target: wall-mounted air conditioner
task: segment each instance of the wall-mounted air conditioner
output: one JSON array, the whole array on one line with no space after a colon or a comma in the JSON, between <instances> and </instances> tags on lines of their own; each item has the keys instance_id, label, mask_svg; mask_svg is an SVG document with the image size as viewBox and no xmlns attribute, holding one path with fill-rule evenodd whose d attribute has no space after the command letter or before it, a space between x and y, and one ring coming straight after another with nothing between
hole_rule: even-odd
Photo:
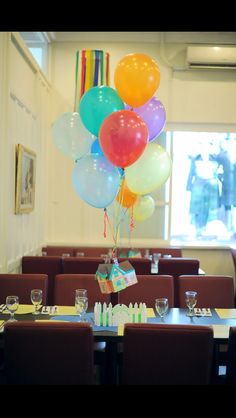
<instances>
[{"instance_id":1,"label":"wall-mounted air conditioner","mask_svg":"<svg viewBox=\"0 0 236 418\"><path fill-rule=\"evenodd\" d=\"M232 47L220 46L222 47L214 46L188 46L186 53L186 64L188 68L193 69L225 69L236 70L236 47Z\"/></svg>"}]
</instances>

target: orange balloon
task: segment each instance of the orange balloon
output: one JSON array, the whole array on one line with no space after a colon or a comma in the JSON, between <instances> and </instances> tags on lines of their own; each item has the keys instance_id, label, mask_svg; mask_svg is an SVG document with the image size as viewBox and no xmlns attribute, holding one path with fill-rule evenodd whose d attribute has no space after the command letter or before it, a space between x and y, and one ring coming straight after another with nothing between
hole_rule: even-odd
<instances>
[{"instance_id":1,"label":"orange balloon","mask_svg":"<svg viewBox=\"0 0 236 418\"><path fill-rule=\"evenodd\" d=\"M123 179L119 192L116 197L116 199L119 203L122 206L128 208L134 205L139 195L135 194L129 190L126 184L125 179Z\"/></svg>"},{"instance_id":2,"label":"orange balloon","mask_svg":"<svg viewBox=\"0 0 236 418\"><path fill-rule=\"evenodd\" d=\"M160 71L158 65L152 58L147 55L138 53L138 54L131 53L125 56L118 64L115 71L114 79L116 90L125 103L133 107L139 107L143 105L152 98L159 86L160 82Z\"/></svg>"}]
</instances>

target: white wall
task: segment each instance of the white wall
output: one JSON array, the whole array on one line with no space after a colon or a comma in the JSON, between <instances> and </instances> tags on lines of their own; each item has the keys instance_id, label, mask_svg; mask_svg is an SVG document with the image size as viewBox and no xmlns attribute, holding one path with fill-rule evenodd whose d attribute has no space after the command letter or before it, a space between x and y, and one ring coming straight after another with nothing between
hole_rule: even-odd
<instances>
[{"instance_id":1,"label":"white wall","mask_svg":"<svg viewBox=\"0 0 236 418\"><path fill-rule=\"evenodd\" d=\"M161 79L160 86L156 94L163 103L167 114L167 121L166 128L179 125L183 130L186 126L197 129L201 126L206 126L213 131L219 129L225 129L226 124L230 124L230 128L236 129L236 72L202 71L181 72L172 70L166 63L168 61L179 66L184 65L184 57L185 45L179 44L170 44L164 51L159 44L149 43L89 43L66 42L52 44L51 51L51 83L68 105L68 110L73 111L74 107L75 79L75 59L77 50L88 49L101 49L110 53L110 85L114 88L114 72L119 60L129 53L141 52L147 54L155 59L160 67ZM109 245L112 241L111 235L104 243L103 232L103 210L95 209L80 200L73 189L71 181L71 174L74 166L74 162L61 154L57 149L50 146L50 158L49 177L53 185L53 189L50 197L49 207L50 225L46 241L53 243L77 243ZM140 245L139 241L135 239L135 244Z\"/></svg>"},{"instance_id":2,"label":"white wall","mask_svg":"<svg viewBox=\"0 0 236 418\"><path fill-rule=\"evenodd\" d=\"M16 272L20 270L22 256L28 254L36 254L44 243L46 234L45 229L47 214L45 209L47 189L46 165L47 145L49 134L49 126L51 122L50 105L51 88L36 64L31 58L19 35L3 31L0 35L0 87L1 93L0 106L1 112L0 134L1 138L0 145L0 165L1 169L0 184L0 196L1 200L0 209L1 242L0 247L0 272ZM32 212L25 214L15 214L15 149L17 144L22 144L36 153L36 172L35 207Z\"/></svg>"},{"instance_id":3,"label":"white wall","mask_svg":"<svg viewBox=\"0 0 236 418\"><path fill-rule=\"evenodd\" d=\"M51 48L51 83L68 106L68 110L73 111L74 107L75 77L75 56L77 50L86 49L101 49L110 53L110 85L114 88L114 71L120 59L129 53L141 52L153 57L159 64L161 75L161 83L156 95L164 104L167 114L167 121L166 128L173 128L182 130L193 129L197 130L228 131L236 129L236 72L202 71L174 71L168 66L168 62L180 67L184 64L185 52L185 45L176 44L167 45L164 51L158 44L118 43L66 43L54 43ZM49 197L49 210L50 226L47 232L46 242L53 244L80 244L108 246L112 243L111 235L104 241L103 234L103 215L102 210L92 208L78 198L72 187L71 180L71 174L74 164L69 158L65 157L51 144L50 149L50 158L49 177L53 186L52 193ZM194 249L184 248L183 255L187 257L195 257L199 259L202 268L209 274L226 274L234 276L235 274L230 251L226 249ZM149 247L162 244L157 240L141 239L131 243L135 246L142 246Z\"/></svg>"}]
</instances>

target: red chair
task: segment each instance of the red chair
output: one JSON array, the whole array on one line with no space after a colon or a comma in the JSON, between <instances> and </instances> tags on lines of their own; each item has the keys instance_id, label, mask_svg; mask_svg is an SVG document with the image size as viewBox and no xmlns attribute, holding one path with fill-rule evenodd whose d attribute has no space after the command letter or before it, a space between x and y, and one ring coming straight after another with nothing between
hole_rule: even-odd
<instances>
[{"instance_id":1,"label":"red chair","mask_svg":"<svg viewBox=\"0 0 236 418\"><path fill-rule=\"evenodd\" d=\"M230 327L228 345L227 361L226 376L226 383L231 385L235 385L236 383L236 327Z\"/></svg>"},{"instance_id":2,"label":"red chair","mask_svg":"<svg viewBox=\"0 0 236 418\"><path fill-rule=\"evenodd\" d=\"M128 260L133 267L136 273L136 275L150 275L151 273L151 260L142 258L118 258L118 261L119 263L123 261Z\"/></svg>"},{"instance_id":3,"label":"red chair","mask_svg":"<svg viewBox=\"0 0 236 418\"><path fill-rule=\"evenodd\" d=\"M93 335L91 326L87 323L69 323L57 322L39 323L28 321L22 322L6 323L4 331L5 345L5 366L6 380L7 384L28 385L87 385L93 383Z\"/></svg>"},{"instance_id":4,"label":"red chair","mask_svg":"<svg viewBox=\"0 0 236 418\"><path fill-rule=\"evenodd\" d=\"M185 295L185 291L192 290L197 292L197 303L196 307L203 308L234 308L234 284L233 277L229 276L220 276L208 275L204 276L196 275L185 275L179 276L178 283L178 292L179 308L186 308Z\"/></svg>"},{"instance_id":5,"label":"red chair","mask_svg":"<svg viewBox=\"0 0 236 418\"><path fill-rule=\"evenodd\" d=\"M149 252L152 256L155 253L160 253L161 255L162 258L163 256L164 255L170 255L173 257L177 258L182 257L182 249L178 247L161 247L159 248L151 248L150 247Z\"/></svg>"},{"instance_id":6,"label":"red chair","mask_svg":"<svg viewBox=\"0 0 236 418\"><path fill-rule=\"evenodd\" d=\"M20 304L31 304L30 293L32 289L41 289L43 292L43 304L47 304L48 282L48 276L44 274L0 274L0 303L6 303L6 296L11 295L15 295L19 296L19 300Z\"/></svg>"},{"instance_id":7,"label":"red chair","mask_svg":"<svg viewBox=\"0 0 236 418\"><path fill-rule=\"evenodd\" d=\"M119 297L119 302L124 304L128 306L130 302L133 303L137 302L138 303L142 302L146 303L147 307L151 307L154 308L155 304L155 299L159 297L164 297L168 298L169 307L174 307L174 281L172 276L144 275L137 275L138 284L133 285L128 287L120 292Z\"/></svg>"},{"instance_id":8,"label":"red chair","mask_svg":"<svg viewBox=\"0 0 236 418\"><path fill-rule=\"evenodd\" d=\"M233 263L234 263L235 271L236 273L236 249L235 248L231 248L230 250L231 252Z\"/></svg>"},{"instance_id":9,"label":"red chair","mask_svg":"<svg viewBox=\"0 0 236 418\"><path fill-rule=\"evenodd\" d=\"M176 258L172 257L167 259L163 258L160 258L158 264L158 275L170 275L174 277L174 306L179 307L178 292L178 277L181 275L197 275L199 268L199 260L190 258Z\"/></svg>"},{"instance_id":10,"label":"red chair","mask_svg":"<svg viewBox=\"0 0 236 418\"><path fill-rule=\"evenodd\" d=\"M66 257L68 258L63 258L62 263L62 274L95 274L98 268L99 264L105 263L103 259L98 257Z\"/></svg>"},{"instance_id":11,"label":"red chair","mask_svg":"<svg viewBox=\"0 0 236 418\"><path fill-rule=\"evenodd\" d=\"M56 275L62 273L62 257L52 256L23 256L22 259L22 273L33 273L48 274L48 304L53 305L53 297L54 279Z\"/></svg>"},{"instance_id":12,"label":"red chair","mask_svg":"<svg viewBox=\"0 0 236 418\"><path fill-rule=\"evenodd\" d=\"M77 252L79 253L83 252L85 257L96 257L100 258L103 255L108 254L110 248L108 247L75 247L74 250L74 255L75 257Z\"/></svg>"},{"instance_id":13,"label":"red chair","mask_svg":"<svg viewBox=\"0 0 236 418\"><path fill-rule=\"evenodd\" d=\"M54 290L54 296L53 300L55 305L61 305L70 306L75 304L75 290L79 288L87 289L88 293L88 308L93 310L95 302L102 302L110 303L110 296L106 294L102 294L100 290L99 285L96 279L94 274L60 274L55 277Z\"/></svg>"},{"instance_id":14,"label":"red chair","mask_svg":"<svg viewBox=\"0 0 236 418\"><path fill-rule=\"evenodd\" d=\"M69 256L73 256L74 254L74 247L66 246L47 246L42 248L42 254L45 256L61 256L64 254L69 254Z\"/></svg>"},{"instance_id":15,"label":"red chair","mask_svg":"<svg viewBox=\"0 0 236 418\"><path fill-rule=\"evenodd\" d=\"M213 332L212 328L207 326L185 325L145 324L126 324L124 331L123 377L123 384L136 385L205 385L210 382L213 352Z\"/></svg>"}]
</instances>

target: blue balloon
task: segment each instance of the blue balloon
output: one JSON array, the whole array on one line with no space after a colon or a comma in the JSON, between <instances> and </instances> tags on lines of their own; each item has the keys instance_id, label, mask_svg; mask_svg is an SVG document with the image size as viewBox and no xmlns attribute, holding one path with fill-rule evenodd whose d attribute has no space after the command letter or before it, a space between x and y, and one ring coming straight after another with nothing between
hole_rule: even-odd
<instances>
[{"instance_id":1,"label":"blue balloon","mask_svg":"<svg viewBox=\"0 0 236 418\"><path fill-rule=\"evenodd\" d=\"M120 173L120 177L122 180L125 174L125 170L122 168L118 167L119 173Z\"/></svg>"},{"instance_id":2,"label":"blue balloon","mask_svg":"<svg viewBox=\"0 0 236 418\"><path fill-rule=\"evenodd\" d=\"M91 153L94 154L104 155L104 154L100 146L99 139L97 138L93 143L91 149Z\"/></svg>"},{"instance_id":3,"label":"blue balloon","mask_svg":"<svg viewBox=\"0 0 236 418\"><path fill-rule=\"evenodd\" d=\"M77 161L72 173L72 183L80 198L90 205L97 208L104 208L110 205L115 198L119 190L120 184L120 176L118 168L113 165L103 156L96 154L90 154Z\"/></svg>"},{"instance_id":4,"label":"blue balloon","mask_svg":"<svg viewBox=\"0 0 236 418\"><path fill-rule=\"evenodd\" d=\"M78 112L85 127L93 134L98 137L99 131L104 119L112 113L124 109L124 104L117 92L113 88L106 86L98 86L92 87L82 96L80 103Z\"/></svg>"}]
</instances>

